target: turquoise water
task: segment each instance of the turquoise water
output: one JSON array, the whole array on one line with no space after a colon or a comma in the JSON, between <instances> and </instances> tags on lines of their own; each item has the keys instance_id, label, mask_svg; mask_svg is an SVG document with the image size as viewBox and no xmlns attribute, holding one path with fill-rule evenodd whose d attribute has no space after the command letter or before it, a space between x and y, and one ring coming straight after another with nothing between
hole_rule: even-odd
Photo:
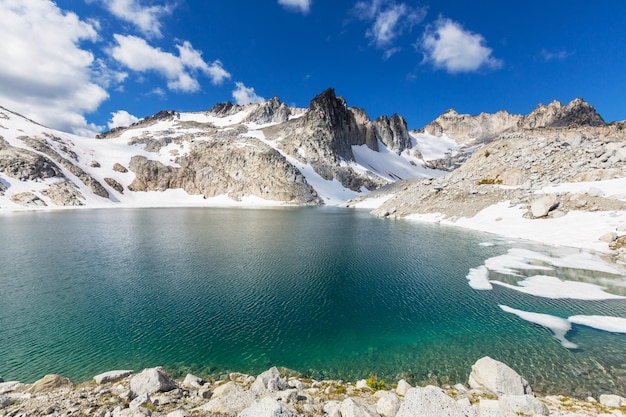
<instances>
[{"instance_id":1,"label":"turquoise water","mask_svg":"<svg viewBox=\"0 0 626 417\"><path fill-rule=\"evenodd\" d=\"M597 301L548 300L496 286L492 291L472 290L465 279L469 269L483 264L485 259L505 253L511 245L480 246L494 237L440 226L380 220L360 211L333 209L138 209L82 210L45 213L12 213L0 215L0 376L29 383L48 373L58 373L80 382L106 370L163 365L176 374L214 375L234 371L256 374L274 365L291 368L313 378L361 379L373 373L385 381L395 382L402 377L416 383L465 383L472 364L483 355L493 356L519 371L537 391L582 395L609 392L626 395L626 336L575 325L567 337L581 349L565 350L547 329L501 311L497 304L564 317L576 314L596 314L626 317L625 300Z\"/></svg>"}]
</instances>

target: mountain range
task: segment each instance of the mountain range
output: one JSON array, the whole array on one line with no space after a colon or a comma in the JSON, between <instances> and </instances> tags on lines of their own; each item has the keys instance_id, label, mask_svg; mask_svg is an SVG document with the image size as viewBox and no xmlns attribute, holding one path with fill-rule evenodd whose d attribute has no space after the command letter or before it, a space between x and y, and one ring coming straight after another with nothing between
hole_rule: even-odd
<instances>
[{"instance_id":1,"label":"mountain range","mask_svg":"<svg viewBox=\"0 0 626 417\"><path fill-rule=\"evenodd\" d=\"M601 129L618 132L622 124L607 125L592 106L579 98L566 105L556 102L539 106L527 116L513 115L503 111L494 114L466 115L449 110L421 129L410 131L404 118L396 114L371 120L363 109L351 107L331 89L327 89L311 100L309 108L291 108L277 98L245 106L222 102L205 111L194 112L162 111L126 127L116 128L92 138L82 137L47 128L8 109L0 108L0 208L22 208L79 206L106 207L119 205L134 206L195 205L339 205L387 185L403 180L438 178L459 167L477 150L501 137L545 129Z\"/></svg>"}]
</instances>

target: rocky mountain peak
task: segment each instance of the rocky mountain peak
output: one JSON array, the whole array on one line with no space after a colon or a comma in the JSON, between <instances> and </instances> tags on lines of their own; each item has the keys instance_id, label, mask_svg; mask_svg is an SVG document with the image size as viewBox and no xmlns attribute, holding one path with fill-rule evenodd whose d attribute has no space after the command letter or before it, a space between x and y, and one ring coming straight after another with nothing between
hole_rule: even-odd
<instances>
[{"instance_id":1,"label":"rocky mountain peak","mask_svg":"<svg viewBox=\"0 0 626 417\"><path fill-rule=\"evenodd\" d=\"M242 110L242 106L234 104L229 101L223 103L217 103L207 112L211 115L217 117L224 117L232 115L237 113Z\"/></svg>"},{"instance_id":2,"label":"rocky mountain peak","mask_svg":"<svg viewBox=\"0 0 626 417\"><path fill-rule=\"evenodd\" d=\"M520 123L520 127L525 128L552 127L583 126L601 126L605 124L603 119L592 105L580 98L576 98L566 105L556 100L547 105L539 104L536 109L522 119Z\"/></svg>"},{"instance_id":3,"label":"rocky mountain peak","mask_svg":"<svg viewBox=\"0 0 626 417\"><path fill-rule=\"evenodd\" d=\"M408 131L406 119L398 114L394 114L390 117L382 116L376 119L373 123L377 138L389 149L399 154L404 150L411 148L411 139Z\"/></svg>"},{"instance_id":4,"label":"rocky mountain peak","mask_svg":"<svg viewBox=\"0 0 626 417\"><path fill-rule=\"evenodd\" d=\"M264 102L254 105L257 107L246 117L245 122L251 122L259 124L278 123L282 123L288 121L291 114L291 109L286 104L282 103L278 97L273 97L273 98Z\"/></svg>"}]
</instances>

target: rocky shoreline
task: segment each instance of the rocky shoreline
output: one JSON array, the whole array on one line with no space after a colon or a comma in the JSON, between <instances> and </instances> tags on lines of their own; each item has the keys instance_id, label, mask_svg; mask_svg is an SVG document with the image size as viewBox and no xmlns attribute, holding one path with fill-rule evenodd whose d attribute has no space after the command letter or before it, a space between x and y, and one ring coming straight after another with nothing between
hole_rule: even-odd
<instances>
[{"instance_id":1,"label":"rocky shoreline","mask_svg":"<svg viewBox=\"0 0 626 417\"><path fill-rule=\"evenodd\" d=\"M473 364L467 385L412 387L404 379L389 385L373 376L355 383L335 380L318 381L298 376L296 372L287 369L274 367L256 377L239 373L232 373L210 381L189 374L181 381L172 380L161 367L146 369L136 375L130 370L109 371L95 376L92 380L75 385L71 380L58 375L48 375L33 384L25 384L15 381L4 382L0 377L0 417L50 416L141 417L193 417L216 416L261 417L323 416L334 417L407 417L411 416L476 417L549 416L569 417L584 416L626 416L626 398L608 393L596 398L576 399L563 396L536 396L527 381L505 364L486 356Z\"/></svg>"}]
</instances>

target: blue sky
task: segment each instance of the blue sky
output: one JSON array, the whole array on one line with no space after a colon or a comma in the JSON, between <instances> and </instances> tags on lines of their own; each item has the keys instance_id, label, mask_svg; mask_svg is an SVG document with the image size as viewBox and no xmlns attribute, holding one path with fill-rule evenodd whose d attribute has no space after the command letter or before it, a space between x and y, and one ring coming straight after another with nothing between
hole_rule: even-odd
<instances>
[{"instance_id":1,"label":"blue sky","mask_svg":"<svg viewBox=\"0 0 626 417\"><path fill-rule=\"evenodd\" d=\"M279 96L286 104L304 107L318 93L331 86L352 106L363 107L371 118L398 113L406 118L410 128L420 128L449 108L472 114L503 110L524 114L555 99L566 103L579 96L592 103L607 121L626 119L626 1L610 0L600 2L554 1L501 2L366 0L231 0L227 1L155 0L0 0L0 104L51 127L87 135L167 109L201 111L228 100L243 103Z\"/></svg>"}]
</instances>

